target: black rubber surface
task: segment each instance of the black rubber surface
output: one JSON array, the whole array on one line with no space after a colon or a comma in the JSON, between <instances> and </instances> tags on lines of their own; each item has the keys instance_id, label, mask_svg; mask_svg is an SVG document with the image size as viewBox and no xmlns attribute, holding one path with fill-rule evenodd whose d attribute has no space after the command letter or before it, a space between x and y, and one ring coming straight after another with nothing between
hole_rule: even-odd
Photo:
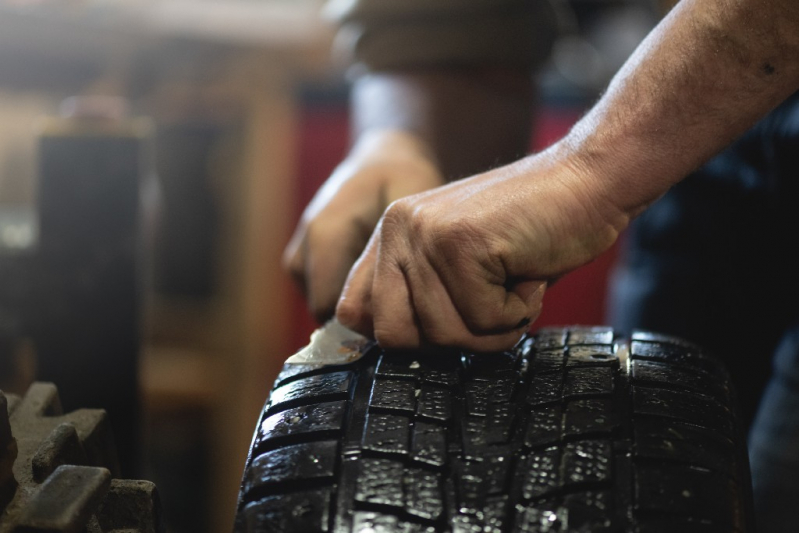
<instances>
[{"instance_id":1,"label":"black rubber surface","mask_svg":"<svg viewBox=\"0 0 799 533\"><path fill-rule=\"evenodd\" d=\"M347 532L374 533L459 532L478 533L523 532L600 532L605 531L705 533L752 531L748 467L745 448L733 410L729 379L720 364L683 341L642 332L621 340L608 328L547 329L523 341L514 351L490 355L384 353L377 347L355 364L336 366L287 365L279 377L258 424L243 479L236 532Z\"/></svg>"}]
</instances>

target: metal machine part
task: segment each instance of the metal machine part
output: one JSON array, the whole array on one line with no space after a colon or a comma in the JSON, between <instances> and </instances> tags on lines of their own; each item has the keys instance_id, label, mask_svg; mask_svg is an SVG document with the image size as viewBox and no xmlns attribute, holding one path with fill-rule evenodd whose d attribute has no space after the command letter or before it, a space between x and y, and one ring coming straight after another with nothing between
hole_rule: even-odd
<instances>
[{"instance_id":1,"label":"metal machine part","mask_svg":"<svg viewBox=\"0 0 799 533\"><path fill-rule=\"evenodd\" d=\"M0 394L0 514L0 533L50 532L57 533L163 533L159 496L154 484L147 481L117 479L119 466L106 412L98 409L80 409L64 415L56 387L52 384L36 382L23 397Z\"/></svg>"}]
</instances>

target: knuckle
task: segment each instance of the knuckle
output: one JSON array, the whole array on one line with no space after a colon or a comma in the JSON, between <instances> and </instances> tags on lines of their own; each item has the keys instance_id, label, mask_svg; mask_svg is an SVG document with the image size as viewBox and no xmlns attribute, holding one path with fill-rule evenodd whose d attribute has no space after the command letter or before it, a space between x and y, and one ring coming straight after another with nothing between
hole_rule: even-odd
<instances>
[{"instance_id":1,"label":"knuckle","mask_svg":"<svg viewBox=\"0 0 799 533\"><path fill-rule=\"evenodd\" d=\"M469 330L474 333L479 334L489 333L507 329L509 325L503 323L501 306L497 305L494 301L483 305L471 307L463 313L463 320Z\"/></svg>"},{"instance_id":2,"label":"knuckle","mask_svg":"<svg viewBox=\"0 0 799 533\"><path fill-rule=\"evenodd\" d=\"M386 208L384 215L385 220L391 223L403 224L407 222L413 213L414 210L409 199L407 197L393 202Z\"/></svg>"},{"instance_id":3,"label":"knuckle","mask_svg":"<svg viewBox=\"0 0 799 533\"><path fill-rule=\"evenodd\" d=\"M413 238L415 236L424 235L427 231L428 222L425 210L421 208L410 198L404 198L392 202L386 210L383 217L383 235L392 237L396 235L407 235Z\"/></svg>"}]
</instances>

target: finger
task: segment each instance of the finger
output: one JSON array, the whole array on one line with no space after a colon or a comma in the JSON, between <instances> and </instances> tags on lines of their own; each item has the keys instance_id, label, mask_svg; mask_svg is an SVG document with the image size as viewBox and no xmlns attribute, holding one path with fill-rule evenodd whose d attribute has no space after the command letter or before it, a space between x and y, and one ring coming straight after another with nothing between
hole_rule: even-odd
<instances>
[{"instance_id":1,"label":"finger","mask_svg":"<svg viewBox=\"0 0 799 533\"><path fill-rule=\"evenodd\" d=\"M374 338L374 332L372 316L372 290L377 252L377 244L375 235L373 235L364 251L355 263L346 280L336 307L336 316L340 323L370 338Z\"/></svg>"},{"instance_id":2,"label":"finger","mask_svg":"<svg viewBox=\"0 0 799 533\"><path fill-rule=\"evenodd\" d=\"M538 280L521 280L509 286L509 292L519 298L524 304L530 314L529 316L531 324L540 315L542 308L544 295L549 285L548 281Z\"/></svg>"},{"instance_id":3,"label":"finger","mask_svg":"<svg viewBox=\"0 0 799 533\"><path fill-rule=\"evenodd\" d=\"M471 351L484 352L498 351L508 349L517 343L527 328L529 321L521 321L502 331L476 334L469 329L454 304L448 290L441 281L433 267L426 266L408 272L414 308L423 336L423 342L435 345L452 346ZM465 285L461 290L470 290L473 288Z\"/></svg>"},{"instance_id":4,"label":"finger","mask_svg":"<svg viewBox=\"0 0 799 533\"><path fill-rule=\"evenodd\" d=\"M372 292L373 318L375 338L384 348L417 348L421 346L422 338L416 317L407 278L404 269L390 257L385 257L383 250L379 248Z\"/></svg>"},{"instance_id":5,"label":"finger","mask_svg":"<svg viewBox=\"0 0 799 533\"><path fill-rule=\"evenodd\" d=\"M536 309L530 306L523 295L510 289L518 283L507 281L501 268L487 268L471 258L458 261L446 260L446 257L463 257L465 247L460 249L451 251L449 256L445 250L437 250L442 254L437 254L431 261L459 316L469 332L477 336L488 336L506 333L517 329L523 321L531 322Z\"/></svg>"}]
</instances>

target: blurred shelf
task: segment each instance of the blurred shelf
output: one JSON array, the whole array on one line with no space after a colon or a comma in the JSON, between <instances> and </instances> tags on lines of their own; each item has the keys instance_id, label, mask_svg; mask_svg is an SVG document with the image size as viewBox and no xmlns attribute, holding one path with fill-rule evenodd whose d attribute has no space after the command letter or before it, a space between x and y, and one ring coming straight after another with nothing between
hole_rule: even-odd
<instances>
[{"instance_id":1,"label":"blurred shelf","mask_svg":"<svg viewBox=\"0 0 799 533\"><path fill-rule=\"evenodd\" d=\"M199 67L235 55L268 53L271 61L281 61L284 67L298 71L326 68L332 31L320 15L318 4L312 2L186 1L171 2L121 3L99 2L27 5L0 4L0 86L50 89L55 84L70 88L99 75L108 67L118 70L132 63L157 65L194 60Z\"/></svg>"},{"instance_id":2,"label":"blurred shelf","mask_svg":"<svg viewBox=\"0 0 799 533\"><path fill-rule=\"evenodd\" d=\"M151 413L179 410L185 407L200 409L211 407L219 396L222 382L219 378L218 362L212 353L188 349L181 346L169 346L147 345L141 355L139 368L144 407Z\"/></svg>"}]
</instances>

